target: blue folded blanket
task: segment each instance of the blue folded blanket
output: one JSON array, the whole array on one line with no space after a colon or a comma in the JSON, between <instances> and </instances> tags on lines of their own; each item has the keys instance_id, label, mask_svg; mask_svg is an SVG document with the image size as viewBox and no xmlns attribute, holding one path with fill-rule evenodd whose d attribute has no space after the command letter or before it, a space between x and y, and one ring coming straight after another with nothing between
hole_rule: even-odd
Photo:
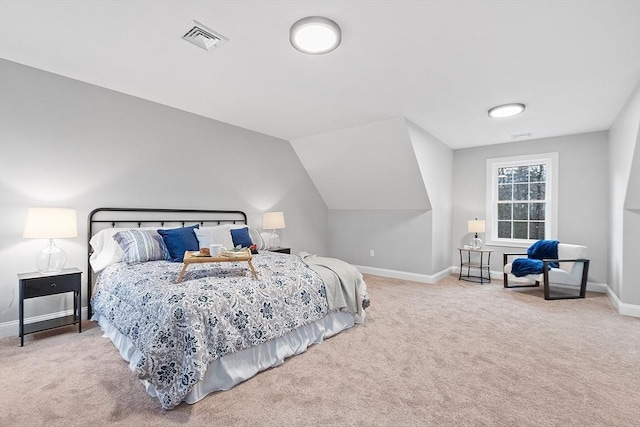
<instances>
[{"instance_id":1,"label":"blue folded blanket","mask_svg":"<svg viewBox=\"0 0 640 427\"><path fill-rule=\"evenodd\" d=\"M558 259L558 248L559 240L539 240L530 246L527 250L528 257L534 259L540 260L545 259ZM554 262L549 265L554 268L558 268L559 266L558 262Z\"/></svg>"},{"instance_id":2,"label":"blue folded blanket","mask_svg":"<svg viewBox=\"0 0 640 427\"><path fill-rule=\"evenodd\" d=\"M539 240L530 246L527 250L528 258L518 258L513 261L512 266L512 274L519 278L530 274L539 274L543 273L543 263L542 259L558 259L558 240ZM560 266L556 261L548 264L553 268L557 268Z\"/></svg>"},{"instance_id":3,"label":"blue folded blanket","mask_svg":"<svg viewBox=\"0 0 640 427\"><path fill-rule=\"evenodd\" d=\"M522 277L531 274L541 274L543 271L543 263L541 260L528 258L518 258L513 261L511 273L517 277Z\"/></svg>"}]
</instances>

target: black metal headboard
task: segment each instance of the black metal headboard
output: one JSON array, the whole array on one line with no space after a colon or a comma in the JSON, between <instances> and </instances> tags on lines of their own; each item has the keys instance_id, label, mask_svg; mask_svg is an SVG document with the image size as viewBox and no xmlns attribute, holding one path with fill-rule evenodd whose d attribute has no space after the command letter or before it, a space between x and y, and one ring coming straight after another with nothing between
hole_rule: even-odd
<instances>
[{"instance_id":1,"label":"black metal headboard","mask_svg":"<svg viewBox=\"0 0 640 427\"><path fill-rule=\"evenodd\" d=\"M227 224L247 224L247 216L243 211L218 210L148 208L96 208L88 215L87 239L88 254L87 258L88 286L88 319L92 316L91 302L93 275L89 259L93 251L89 242L92 236L99 231L111 227L118 227L133 228L145 226L154 226L172 228L198 224L201 226Z\"/></svg>"}]
</instances>

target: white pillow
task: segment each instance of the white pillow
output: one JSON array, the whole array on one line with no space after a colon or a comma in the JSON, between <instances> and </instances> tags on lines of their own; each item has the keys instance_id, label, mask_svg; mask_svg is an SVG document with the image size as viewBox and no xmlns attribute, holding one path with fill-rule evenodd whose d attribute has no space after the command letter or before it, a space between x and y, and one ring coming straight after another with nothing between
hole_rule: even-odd
<instances>
[{"instance_id":1,"label":"white pillow","mask_svg":"<svg viewBox=\"0 0 640 427\"><path fill-rule=\"evenodd\" d=\"M194 230L199 243L199 248L208 248L212 244L222 244L225 248L229 249L234 247L230 231L233 225L228 225L224 225L205 227L201 227Z\"/></svg>"},{"instance_id":2,"label":"white pillow","mask_svg":"<svg viewBox=\"0 0 640 427\"><path fill-rule=\"evenodd\" d=\"M249 234L253 243L255 244L258 250L261 250L265 249L265 244L259 231L253 228L249 228Z\"/></svg>"},{"instance_id":3,"label":"white pillow","mask_svg":"<svg viewBox=\"0 0 640 427\"><path fill-rule=\"evenodd\" d=\"M234 247L233 241L230 230L237 229L246 228L247 224L224 224L222 225L207 227L201 227L194 230L199 243L200 248L208 248L212 244L222 244L225 248L230 249ZM253 243L260 247L262 241L256 241L254 230L250 228L249 231Z\"/></svg>"},{"instance_id":4,"label":"white pillow","mask_svg":"<svg viewBox=\"0 0 640 427\"><path fill-rule=\"evenodd\" d=\"M124 256L124 252L113 236L120 231L130 230L133 228L109 228L100 231L91 237L90 242L93 252L90 257L90 263L93 270L96 273L111 265L122 261ZM137 228L132 229L147 230L157 230L157 227L145 227Z\"/></svg>"}]
</instances>

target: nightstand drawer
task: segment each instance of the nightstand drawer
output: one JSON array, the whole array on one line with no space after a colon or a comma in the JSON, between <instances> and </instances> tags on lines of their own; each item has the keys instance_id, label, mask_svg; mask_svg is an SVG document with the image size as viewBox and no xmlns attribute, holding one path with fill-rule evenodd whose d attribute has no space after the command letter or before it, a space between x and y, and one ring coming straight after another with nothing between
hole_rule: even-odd
<instances>
[{"instance_id":1,"label":"nightstand drawer","mask_svg":"<svg viewBox=\"0 0 640 427\"><path fill-rule=\"evenodd\" d=\"M77 275L66 275L38 278L34 278L26 280L25 287L25 293L24 298L29 298L56 294L79 290L80 286L80 276L76 274Z\"/></svg>"}]
</instances>

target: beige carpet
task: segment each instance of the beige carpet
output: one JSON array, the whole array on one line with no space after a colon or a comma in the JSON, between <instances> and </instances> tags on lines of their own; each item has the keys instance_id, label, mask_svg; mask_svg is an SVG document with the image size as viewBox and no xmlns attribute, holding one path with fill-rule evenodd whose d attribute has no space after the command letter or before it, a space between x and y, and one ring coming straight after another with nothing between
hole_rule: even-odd
<instances>
[{"instance_id":1,"label":"beige carpet","mask_svg":"<svg viewBox=\"0 0 640 427\"><path fill-rule=\"evenodd\" d=\"M289 359L283 366L263 372L227 392L214 393L195 405L182 404L172 411L164 411L135 378L108 339L102 337L94 322L87 322L85 332L77 335L72 328L27 336L23 349L15 337L0 340L0 399L0 426L173 426L177 425L214 426L639 426L640 414L640 319L618 315L604 294L587 293L587 299L545 301L540 290L505 290L499 282L483 286L450 278L431 285L366 276L372 303L365 323L311 348L306 353Z\"/></svg>"}]
</instances>

